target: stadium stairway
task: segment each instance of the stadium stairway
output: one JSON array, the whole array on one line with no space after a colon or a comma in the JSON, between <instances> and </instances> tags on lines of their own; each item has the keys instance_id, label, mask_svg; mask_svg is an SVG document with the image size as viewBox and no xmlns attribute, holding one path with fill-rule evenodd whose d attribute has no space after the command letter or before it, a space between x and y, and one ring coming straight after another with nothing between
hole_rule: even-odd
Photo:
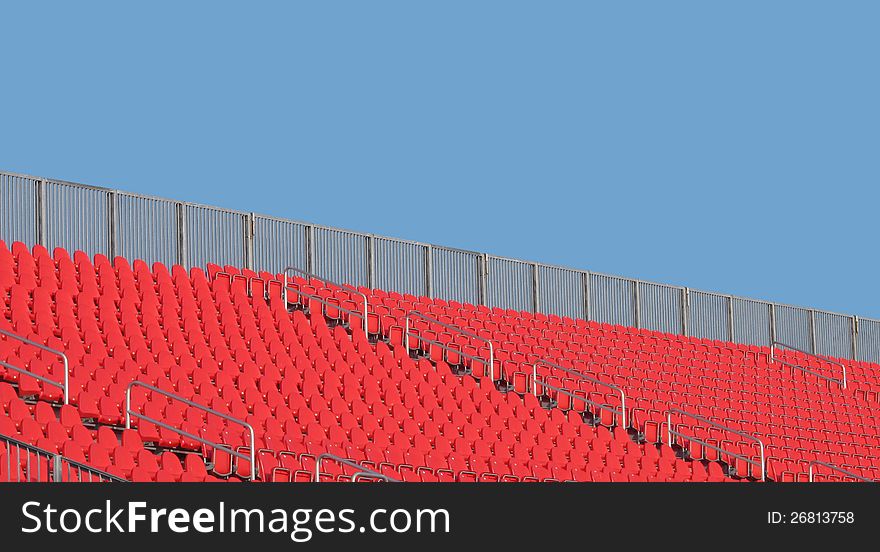
<instances>
[{"instance_id":1,"label":"stadium stairway","mask_svg":"<svg viewBox=\"0 0 880 552\"><path fill-rule=\"evenodd\" d=\"M466 305L361 288L370 306L364 328L357 292L314 281L211 265L206 272L103 257L35 247L0 242L0 329L64 352L70 361L69 406L58 387L4 366L0 370L0 433L126 479L138 481L305 481L313 479L319 457L333 455L322 463L321 480L351 480L358 468L332 459L347 458L361 467L401 481L745 481L761 479L751 442L715 428L677 423L698 438L670 447L662 443L667 412L673 407L714 419L766 442L767 476L774 480L803 480L813 459L874 478L876 426L868 393L877 393L876 366L846 361L855 383L844 393L822 379L789 373L766 349L694 339L595 323ZM54 354L4 336L0 338L0 360L56 382L63 380L63 365ZM580 370L624 390L630 407L625 418L608 387L571 375L565 369ZM17 477L24 466L0 443L0 481ZM777 351L775 358L821 371L830 367L801 353ZM478 368L488 339L494 346L490 377ZM134 380L146 385L131 388L132 429L125 429L126 393ZM411 321L409 348L404 337L411 310L431 318ZM440 323L468 330L480 338L452 332ZM289 282L288 300L282 299L283 282ZM210 412L174 398L211 408Z\"/></svg>"}]
</instances>

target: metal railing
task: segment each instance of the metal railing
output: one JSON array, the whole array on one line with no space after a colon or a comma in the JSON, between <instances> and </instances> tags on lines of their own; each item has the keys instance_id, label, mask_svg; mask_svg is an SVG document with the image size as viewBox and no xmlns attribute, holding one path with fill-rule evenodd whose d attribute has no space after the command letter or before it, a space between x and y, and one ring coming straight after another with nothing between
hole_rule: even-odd
<instances>
[{"instance_id":1,"label":"metal railing","mask_svg":"<svg viewBox=\"0 0 880 552\"><path fill-rule=\"evenodd\" d=\"M321 303L326 307L332 307L351 315L362 317L363 330L365 334L368 332L368 321L369 305L367 296L349 284L341 284L320 276L293 266L288 266L283 270L284 280L282 284L282 297L285 305L288 305L288 290L290 286L288 279L289 274L296 273L307 277L309 282L314 279L319 281L324 284L328 284L357 295L363 299L363 312L358 312L330 302L326 299L316 294L312 294L305 292L300 289L296 289L297 293L315 300Z\"/></svg>"},{"instance_id":2,"label":"metal railing","mask_svg":"<svg viewBox=\"0 0 880 552\"><path fill-rule=\"evenodd\" d=\"M597 408L611 412L615 416L620 416L621 427L628 428L628 420L626 412L626 400L624 390L619 386L609 383L600 380L573 369L564 367L545 359L541 359L533 365L532 382L532 391L534 396L538 397L538 385L546 389L550 389L568 396L573 399L577 399L582 401ZM621 404L619 409L612 406L596 402L576 394L570 390L550 385L545 381L538 381L538 365L545 365L554 369L558 369L579 379L591 382L597 385L606 387L620 394Z\"/></svg>"},{"instance_id":3,"label":"metal railing","mask_svg":"<svg viewBox=\"0 0 880 552\"><path fill-rule=\"evenodd\" d=\"M6 449L4 456L0 461L5 469L5 477L1 482L127 482L124 479L53 452L28 444L8 436L0 435L0 441ZM74 475L75 479L70 476Z\"/></svg>"},{"instance_id":4,"label":"metal railing","mask_svg":"<svg viewBox=\"0 0 880 552\"><path fill-rule=\"evenodd\" d=\"M814 466L822 466L851 478L864 482L876 482L875 480L858 475L838 467L832 464L822 461L814 460L809 463L808 474L808 482L814 482Z\"/></svg>"},{"instance_id":5,"label":"metal railing","mask_svg":"<svg viewBox=\"0 0 880 552\"><path fill-rule=\"evenodd\" d=\"M421 343L426 343L438 346L442 349L453 352L462 357L482 363L488 370L488 375L492 381L496 381L494 375L494 346L491 340L487 339L469 331L453 325L445 323L430 317L416 310L412 310L405 316L405 324L403 336L406 351L411 351L410 340L411 337L415 338ZM479 340L488 344L489 355L488 364L486 359L466 353L462 350L453 348L452 346L437 340L432 340L411 331L412 327L411 322L411 318L417 318L467 337ZM502 378L505 374L499 374Z\"/></svg>"},{"instance_id":6,"label":"metal railing","mask_svg":"<svg viewBox=\"0 0 880 552\"><path fill-rule=\"evenodd\" d=\"M54 473L55 481L72 482L126 482L126 480L108 473L91 467L82 463L60 455L56 455L54 459Z\"/></svg>"},{"instance_id":7,"label":"metal railing","mask_svg":"<svg viewBox=\"0 0 880 552\"><path fill-rule=\"evenodd\" d=\"M153 386L139 381L132 381L126 389L125 420L125 429L131 429L131 418L135 417L193 440L202 444L224 452L237 458L250 462L250 469L249 480L254 481L258 476L258 467L256 461L256 456L254 430L251 424L218 411L204 406ZM249 454L245 455L232 448L221 443L217 443L155 419L149 417L131 408L131 392L134 387L140 387L216 416L243 427L248 430L250 438Z\"/></svg>"},{"instance_id":8,"label":"metal railing","mask_svg":"<svg viewBox=\"0 0 880 552\"><path fill-rule=\"evenodd\" d=\"M27 375L52 386L62 389L63 395L63 404L69 404L69 364L67 356L62 352L51 348L39 343L3 329L0 329L0 334L37 348L57 355L63 361L64 375L63 382L58 382L37 374L29 370L0 361L0 365L4 367Z\"/></svg>"},{"instance_id":9,"label":"metal railing","mask_svg":"<svg viewBox=\"0 0 880 552\"><path fill-rule=\"evenodd\" d=\"M330 277L353 284L474 304L544 313L685 335L768 347L778 336L815 353L880 363L880 321L859 317L638 280L418 242L338 229L311 223L201 205L53 179L0 171L0 196L17 200L4 202L0 215L0 239L83 251L91 255L98 254L194 267L215 263L276 272L293 261L313 272L321 266Z\"/></svg>"},{"instance_id":10,"label":"metal railing","mask_svg":"<svg viewBox=\"0 0 880 552\"><path fill-rule=\"evenodd\" d=\"M352 481L355 482L357 478L365 478L378 479L387 482L398 482L397 480L375 471L371 470L352 460L328 453L323 453L316 458L315 463L314 482L320 482L321 470L322 463L325 459L334 461L358 470L357 472L352 475Z\"/></svg>"},{"instance_id":11,"label":"metal railing","mask_svg":"<svg viewBox=\"0 0 880 552\"><path fill-rule=\"evenodd\" d=\"M817 355L788 344L777 341L773 341L771 345L771 354L770 356L771 362L777 362L790 368L800 370L825 380L836 383L843 389L847 389L847 370L844 364L821 355ZM776 357L776 347L788 349L801 353L836 366L840 368L842 372L842 379L839 379L824 375L810 369L790 363Z\"/></svg>"},{"instance_id":12,"label":"metal railing","mask_svg":"<svg viewBox=\"0 0 880 552\"><path fill-rule=\"evenodd\" d=\"M681 437L685 440L695 442L729 456L759 467L761 471L761 481L766 481L766 466L765 447L763 441L756 437L713 421L699 415L673 408L667 412L667 442L668 446L672 447L674 443L673 436ZM758 444L760 451L760 461L756 461L750 457L743 456L693 436L682 433L673 428L672 419L672 414L678 414L684 417L688 417L739 436Z\"/></svg>"}]
</instances>

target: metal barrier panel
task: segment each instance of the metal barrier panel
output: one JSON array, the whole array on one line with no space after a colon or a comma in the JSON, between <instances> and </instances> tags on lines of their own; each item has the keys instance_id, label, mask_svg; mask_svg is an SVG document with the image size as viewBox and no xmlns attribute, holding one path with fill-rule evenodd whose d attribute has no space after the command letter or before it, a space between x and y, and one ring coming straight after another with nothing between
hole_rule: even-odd
<instances>
[{"instance_id":1,"label":"metal barrier panel","mask_svg":"<svg viewBox=\"0 0 880 552\"><path fill-rule=\"evenodd\" d=\"M488 257L488 275L487 282L488 306L521 311L534 312L534 264L497 257Z\"/></svg>"},{"instance_id":2,"label":"metal barrier panel","mask_svg":"<svg viewBox=\"0 0 880 552\"><path fill-rule=\"evenodd\" d=\"M820 355L842 358L853 358L853 318L839 314L815 311L814 316L814 329L816 341L816 353Z\"/></svg>"},{"instance_id":3,"label":"metal barrier panel","mask_svg":"<svg viewBox=\"0 0 880 552\"><path fill-rule=\"evenodd\" d=\"M46 211L46 247L50 252L56 247L63 247L71 253L79 249L91 256L98 254L110 255L110 231L108 207L110 191L100 189L96 189L55 182L47 182L45 189Z\"/></svg>"},{"instance_id":4,"label":"metal barrier panel","mask_svg":"<svg viewBox=\"0 0 880 552\"><path fill-rule=\"evenodd\" d=\"M180 232L177 203L171 201L119 193L115 197L115 218L114 222L115 248L114 254L130 260L141 259L149 264L160 262L169 267L180 262L179 237Z\"/></svg>"},{"instance_id":5,"label":"metal barrier panel","mask_svg":"<svg viewBox=\"0 0 880 552\"><path fill-rule=\"evenodd\" d=\"M768 303L733 297L732 301L733 315L733 340L739 343L769 347L772 340L770 329L770 307Z\"/></svg>"},{"instance_id":6,"label":"metal barrier panel","mask_svg":"<svg viewBox=\"0 0 880 552\"><path fill-rule=\"evenodd\" d=\"M857 360L872 362L880 362L880 321L860 318L858 321L857 346Z\"/></svg>"},{"instance_id":7,"label":"metal barrier panel","mask_svg":"<svg viewBox=\"0 0 880 552\"><path fill-rule=\"evenodd\" d=\"M184 209L186 240L185 265L189 267L203 267L210 263L240 267L246 266L245 245L245 230L247 219L244 214L205 206L185 205Z\"/></svg>"},{"instance_id":8,"label":"metal barrier panel","mask_svg":"<svg viewBox=\"0 0 880 552\"><path fill-rule=\"evenodd\" d=\"M813 341L811 331L811 317L810 310L791 306L775 305L776 340L783 343L802 349L808 352L814 353Z\"/></svg>"},{"instance_id":9,"label":"metal barrier panel","mask_svg":"<svg viewBox=\"0 0 880 552\"><path fill-rule=\"evenodd\" d=\"M374 287L386 290L422 296L427 295L427 279L426 249L424 245L386 238L374 237L374 258L375 276Z\"/></svg>"},{"instance_id":10,"label":"metal barrier panel","mask_svg":"<svg viewBox=\"0 0 880 552\"><path fill-rule=\"evenodd\" d=\"M682 307L683 295L683 288L644 282L639 282L639 308L642 328L669 333L681 334L683 330L683 311Z\"/></svg>"},{"instance_id":11,"label":"metal barrier panel","mask_svg":"<svg viewBox=\"0 0 880 552\"><path fill-rule=\"evenodd\" d=\"M434 296L441 299L450 300L478 305L480 301L480 255L477 253L439 247L432 247L432 276Z\"/></svg>"},{"instance_id":12,"label":"metal barrier panel","mask_svg":"<svg viewBox=\"0 0 880 552\"><path fill-rule=\"evenodd\" d=\"M35 179L0 173L0 238L7 242L8 247L15 241L23 242L30 247L37 243L37 218L36 211L37 207L36 194L38 183Z\"/></svg>"},{"instance_id":13,"label":"metal barrier panel","mask_svg":"<svg viewBox=\"0 0 880 552\"><path fill-rule=\"evenodd\" d=\"M538 265L538 292L539 300L538 311L545 314L552 314L574 318L587 319L586 306L586 273L568 269Z\"/></svg>"},{"instance_id":14,"label":"metal barrier panel","mask_svg":"<svg viewBox=\"0 0 880 552\"><path fill-rule=\"evenodd\" d=\"M257 216L254 220L254 270L280 273L286 266L293 265L306 269L308 268L308 225L300 223L267 217Z\"/></svg>"},{"instance_id":15,"label":"metal barrier panel","mask_svg":"<svg viewBox=\"0 0 880 552\"><path fill-rule=\"evenodd\" d=\"M628 279L598 274L590 274L590 283L589 288L590 294L589 301L590 309L589 318L594 321L627 326L637 326L635 294L635 282Z\"/></svg>"},{"instance_id":16,"label":"metal barrier panel","mask_svg":"<svg viewBox=\"0 0 880 552\"><path fill-rule=\"evenodd\" d=\"M318 227L314 229L315 242L314 246L315 264L314 273L323 275L333 280L355 286L369 286L368 236L348 231Z\"/></svg>"},{"instance_id":17,"label":"metal barrier panel","mask_svg":"<svg viewBox=\"0 0 880 552\"><path fill-rule=\"evenodd\" d=\"M731 331L729 317L730 297L711 293L689 290L688 295L688 319L689 336L714 340L730 340Z\"/></svg>"}]
</instances>

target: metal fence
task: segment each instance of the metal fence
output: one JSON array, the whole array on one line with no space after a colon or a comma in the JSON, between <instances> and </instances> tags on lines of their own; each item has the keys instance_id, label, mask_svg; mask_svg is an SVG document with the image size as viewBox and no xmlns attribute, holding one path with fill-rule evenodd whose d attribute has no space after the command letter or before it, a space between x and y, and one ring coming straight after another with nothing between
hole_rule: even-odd
<instances>
[{"instance_id":1,"label":"metal fence","mask_svg":"<svg viewBox=\"0 0 880 552\"><path fill-rule=\"evenodd\" d=\"M7 240L107 255L192 267L211 263L277 272L292 264L337 281L466 303L598 321L696 337L765 346L777 339L816 354L880 362L880 321L589 272L553 266L294 221L43 178L0 172L0 238Z\"/></svg>"}]
</instances>

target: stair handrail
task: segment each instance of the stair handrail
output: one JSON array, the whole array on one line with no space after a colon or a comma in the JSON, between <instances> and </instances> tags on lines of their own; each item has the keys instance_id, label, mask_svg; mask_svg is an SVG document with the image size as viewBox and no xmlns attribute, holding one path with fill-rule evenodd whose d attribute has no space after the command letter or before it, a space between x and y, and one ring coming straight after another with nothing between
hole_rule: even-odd
<instances>
[{"instance_id":1,"label":"stair handrail","mask_svg":"<svg viewBox=\"0 0 880 552\"><path fill-rule=\"evenodd\" d=\"M822 466L843 474L849 477L865 482L869 482L873 483L878 481L862 476L858 475L843 469L830 463L813 459L809 464L808 473L808 480L810 483L814 482L814 466Z\"/></svg>"},{"instance_id":2,"label":"stair handrail","mask_svg":"<svg viewBox=\"0 0 880 552\"><path fill-rule=\"evenodd\" d=\"M320 471L322 462L326 459L333 460L358 470L352 477L353 483L356 477L362 478L367 477L383 480L387 482L399 482L397 480L368 468L350 459L341 457L330 453L322 453L315 460L314 482L320 482Z\"/></svg>"},{"instance_id":3,"label":"stair handrail","mask_svg":"<svg viewBox=\"0 0 880 552\"><path fill-rule=\"evenodd\" d=\"M143 382L135 380L126 387L125 424L126 429L131 429L131 418L136 417L153 424L177 433L188 438L241 459L249 461L251 466L249 480L254 481L258 475L258 467L256 462L255 439L253 426L247 422L184 398L180 396ZM245 455L232 448L221 443L216 443L161 421L153 419L131 408L131 392L134 387L141 387L209 413L244 427L249 431L250 441L249 454Z\"/></svg>"},{"instance_id":4,"label":"stair handrail","mask_svg":"<svg viewBox=\"0 0 880 552\"><path fill-rule=\"evenodd\" d=\"M689 441L693 441L699 443L704 446L729 455L753 465L758 465L761 469L761 481L766 481L766 465L765 446L762 440L752 435L729 427L699 415L676 408L672 408L667 411L667 443L671 448L673 444L673 435L681 437ZM685 434L673 429L672 416L674 413L697 420L740 436L757 443L760 448L760 462L725 449L707 442L696 437Z\"/></svg>"},{"instance_id":5,"label":"stair handrail","mask_svg":"<svg viewBox=\"0 0 880 552\"><path fill-rule=\"evenodd\" d=\"M348 309L339 305L331 304L324 298L317 295L297 290L297 293L316 300L327 306L331 306L349 314L362 315L362 319L363 330L365 334L368 332L368 322L369 302L367 296L359 290L348 284L342 284L333 281L320 275L312 273L294 266L286 266L283 271L284 279L282 283L282 296L285 307L288 303L288 289L291 285L288 281L288 275L294 273L306 276L310 281L314 279L353 293L359 296L363 299L364 308L362 313Z\"/></svg>"},{"instance_id":6,"label":"stair handrail","mask_svg":"<svg viewBox=\"0 0 880 552\"><path fill-rule=\"evenodd\" d=\"M495 382L494 373L494 346L491 340L483 337L454 325L445 323L426 315L420 311L416 310L410 310L405 317L404 332L404 345L407 352L410 350L410 337L415 337L424 342L436 345L446 350L452 351L460 356L479 361L486 366L486 359L478 356L468 354L439 341L431 340L410 331L411 327L411 318L419 318L428 322L456 332L462 335L482 341L488 344L489 353L488 366L490 379Z\"/></svg>"},{"instance_id":7,"label":"stair handrail","mask_svg":"<svg viewBox=\"0 0 880 552\"><path fill-rule=\"evenodd\" d=\"M775 340L771 342L771 349L770 362L778 362L793 369L797 369L821 378L839 384L843 389L847 389L847 372L846 365L823 355L819 355L779 341ZM842 371L842 379L833 378L819 373L804 367L793 364L778 358L775 355L777 346L792 350L840 367Z\"/></svg>"},{"instance_id":8,"label":"stair handrail","mask_svg":"<svg viewBox=\"0 0 880 552\"><path fill-rule=\"evenodd\" d=\"M64 380L60 383L35 373L27 369L15 366L0 360L0 364L4 367L33 377L48 384L62 389L63 393L63 404L69 404L69 362L66 354L61 351L52 348L4 329L0 328L0 334L54 354L61 358L63 362L64 372Z\"/></svg>"},{"instance_id":9,"label":"stair handrail","mask_svg":"<svg viewBox=\"0 0 880 552\"><path fill-rule=\"evenodd\" d=\"M624 429L628 429L628 421L626 413L626 404L625 391L617 385L605 382L576 370L571 368L567 368L545 359L540 359L533 364L532 383L532 391L534 396L538 398L537 385L538 384L545 388L549 388L562 393L570 397L575 398L602 409L607 410L621 417L621 425ZM590 382L610 388L620 394L621 400L621 405L619 409L593 401L575 394L571 391L551 385L545 381L539 381L537 371L539 365L544 365L561 370L571 375Z\"/></svg>"}]
</instances>

